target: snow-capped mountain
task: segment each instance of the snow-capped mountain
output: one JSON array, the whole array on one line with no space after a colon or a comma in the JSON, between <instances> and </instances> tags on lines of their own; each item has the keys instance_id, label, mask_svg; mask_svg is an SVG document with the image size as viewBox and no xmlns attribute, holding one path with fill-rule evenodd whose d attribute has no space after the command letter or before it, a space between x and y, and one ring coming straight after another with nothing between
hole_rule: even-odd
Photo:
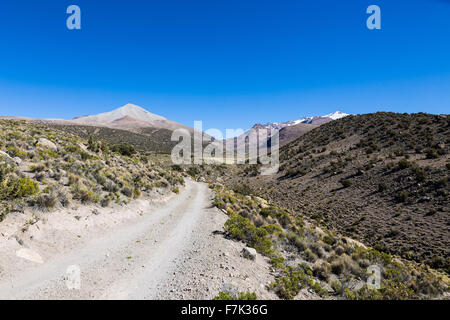
<instances>
[{"instance_id":1,"label":"snow-capped mountain","mask_svg":"<svg viewBox=\"0 0 450 320\"><path fill-rule=\"evenodd\" d=\"M237 145L236 148L241 144L247 144L247 137L253 132L257 132L261 130L271 130L269 129L279 130L280 144L281 146L292 141L311 130L323 124L345 117L350 115L340 111L337 111L323 116L305 117L297 120L293 120L281 123L277 122L262 124L257 123L251 128L245 131L245 133L238 137L226 140L230 142L236 140ZM234 144L229 144L233 147L234 147ZM266 142L262 142L264 145Z\"/></svg>"},{"instance_id":2,"label":"snow-capped mountain","mask_svg":"<svg viewBox=\"0 0 450 320\"><path fill-rule=\"evenodd\" d=\"M253 128L258 128L275 129L279 130L285 127L298 125L302 123L305 124L312 124L319 125L348 116L349 114L339 111L338 111L322 116L305 117L297 120L291 120L286 122L278 123L277 122L271 123L267 123L262 125L257 123Z\"/></svg>"},{"instance_id":3,"label":"snow-capped mountain","mask_svg":"<svg viewBox=\"0 0 450 320\"><path fill-rule=\"evenodd\" d=\"M342 118L343 118L350 115L340 111L336 111L336 112L323 116L323 117L327 118L331 118L332 120L336 120Z\"/></svg>"}]
</instances>

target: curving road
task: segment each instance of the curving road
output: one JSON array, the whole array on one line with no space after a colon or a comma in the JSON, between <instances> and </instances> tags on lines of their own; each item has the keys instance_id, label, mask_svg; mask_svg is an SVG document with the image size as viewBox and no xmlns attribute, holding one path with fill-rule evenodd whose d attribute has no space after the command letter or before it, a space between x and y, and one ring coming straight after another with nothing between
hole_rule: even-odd
<instances>
[{"instance_id":1,"label":"curving road","mask_svg":"<svg viewBox=\"0 0 450 320\"><path fill-rule=\"evenodd\" d=\"M199 239L195 232L200 221L206 221L213 210L210 205L211 193L206 185L187 180L186 186L179 196L156 209L148 207L150 212L145 212L142 218L115 229L114 232L103 234L64 254L54 256L42 264L34 264L25 270L0 278L0 299L147 299L164 298L168 289L166 285L178 274L185 276L181 259L186 253L192 251L197 241L212 241L211 234L205 234L203 239ZM81 273L79 279L77 275L78 269Z\"/></svg>"}]
</instances>

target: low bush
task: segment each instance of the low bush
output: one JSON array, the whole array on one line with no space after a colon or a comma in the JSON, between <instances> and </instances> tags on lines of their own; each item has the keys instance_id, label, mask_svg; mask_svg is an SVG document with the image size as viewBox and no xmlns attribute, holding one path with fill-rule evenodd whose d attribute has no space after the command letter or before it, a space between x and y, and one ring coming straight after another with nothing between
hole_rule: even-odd
<instances>
[{"instance_id":1,"label":"low bush","mask_svg":"<svg viewBox=\"0 0 450 320\"><path fill-rule=\"evenodd\" d=\"M330 263L324 262L323 263L319 265L319 264L314 265L313 270L313 275L319 279L324 281L328 281L330 275L331 269Z\"/></svg>"},{"instance_id":2,"label":"low bush","mask_svg":"<svg viewBox=\"0 0 450 320\"><path fill-rule=\"evenodd\" d=\"M245 218L237 214L232 214L229 219L225 224L225 229L229 235L233 238L244 241L254 248L259 252L266 255L272 253L272 243L268 237L268 232L262 227L256 228L251 222L248 218Z\"/></svg>"},{"instance_id":3,"label":"low bush","mask_svg":"<svg viewBox=\"0 0 450 320\"><path fill-rule=\"evenodd\" d=\"M128 197L132 197L133 195L133 191L130 187L126 186L121 189L121 193Z\"/></svg>"},{"instance_id":4,"label":"low bush","mask_svg":"<svg viewBox=\"0 0 450 320\"><path fill-rule=\"evenodd\" d=\"M16 147L12 146L11 146L7 148L7 150L8 154L12 157L18 157L22 159L26 159L27 157L27 153L26 153L20 149Z\"/></svg>"},{"instance_id":5,"label":"low bush","mask_svg":"<svg viewBox=\"0 0 450 320\"><path fill-rule=\"evenodd\" d=\"M112 146L111 149L112 152L116 152L124 156L131 156L135 154L136 152L135 148L131 145L127 143L121 143Z\"/></svg>"},{"instance_id":6,"label":"low bush","mask_svg":"<svg viewBox=\"0 0 450 320\"><path fill-rule=\"evenodd\" d=\"M214 300L226 300L230 301L235 300L257 300L257 296L255 293L247 292L241 292L236 295L238 296L235 296L231 294L228 292L219 292L219 293L215 298L214 296Z\"/></svg>"},{"instance_id":7,"label":"low bush","mask_svg":"<svg viewBox=\"0 0 450 320\"><path fill-rule=\"evenodd\" d=\"M50 209L55 207L57 202L57 198L55 195L51 194L43 194L36 197L35 202L36 205L41 209Z\"/></svg>"},{"instance_id":8,"label":"low bush","mask_svg":"<svg viewBox=\"0 0 450 320\"><path fill-rule=\"evenodd\" d=\"M348 188L348 187L352 186L352 181L348 179L341 179L340 182L344 188Z\"/></svg>"},{"instance_id":9,"label":"low bush","mask_svg":"<svg viewBox=\"0 0 450 320\"><path fill-rule=\"evenodd\" d=\"M0 191L0 197L4 199L10 199L26 197L37 194L39 191L39 187L37 183L27 178L23 178L17 179L18 178L13 178L9 180L5 180L0 188L3 192Z\"/></svg>"},{"instance_id":10,"label":"low bush","mask_svg":"<svg viewBox=\"0 0 450 320\"><path fill-rule=\"evenodd\" d=\"M285 299L293 299L300 291L303 287L308 287L315 291L318 295L322 296L326 296L328 293L328 291L322 288L319 283L315 282L312 278L313 272L309 266L303 264L295 268L291 266L286 267L284 271L283 270L283 275L275 279L275 280L270 286L277 294L280 298Z\"/></svg>"}]
</instances>

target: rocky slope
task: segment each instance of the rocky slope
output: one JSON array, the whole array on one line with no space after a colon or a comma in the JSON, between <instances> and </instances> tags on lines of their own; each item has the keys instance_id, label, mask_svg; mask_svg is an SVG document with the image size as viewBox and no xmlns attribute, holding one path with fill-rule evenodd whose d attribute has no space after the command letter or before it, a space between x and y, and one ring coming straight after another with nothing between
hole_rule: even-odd
<instances>
[{"instance_id":1,"label":"rocky slope","mask_svg":"<svg viewBox=\"0 0 450 320\"><path fill-rule=\"evenodd\" d=\"M292 213L306 216L342 234L355 238L384 252L392 253L449 272L450 261L449 257L450 239L448 230L449 220L449 196L448 173L450 169L449 152L449 118L445 115L377 113L343 118L318 127L281 149L280 154L281 170L277 175L264 177L258 175L258 166L237 166L233 175L230 170L221 170L217 175L231 188L245 185L249 192L260 196L283 208L289 209ZM208 172L214 177L215 169Z\"/></svg>"},{"instance_id":2,"label":"rocky slope","mask_svg":"<svg viewBox=\"0 0 450 320\"><path fill-rule=\"evenodd\" d=\"M179 174L166 171L156 164L154 159L143 155L137 155L132 146L125 144L109 145L103 141L86 140L75 135L34 123L10 120L0 120L0 200L1 206L0 219L12 211L23 211L25 207L32 206L39 210L51 210L59 206L68 207L72 202L85 203L98 203L105 206L112 202L121 203L140 196L144 193L158 187L173 189L183 183L183 179Z\"/></svg>"},{"instance_id":3,"label":"rocky slope","mask_svg":"<svg viewBox=\"0 0 450 320\"><path fill-rule=\"evenodd\" d=\"M23 120L33 123L44 125L68 132L87 139L90 135L99 140L103 140L110 144L127 143L131 144L137 149L141 151L159 153L170 153L172 149L178 142L171 141L173 130L182 129L192 134L195 132L193 128L170 120L158 115L149 112L141 107L132 104L128 104L112 111L98 114L79 117L71 120L55 119L41 119L18 117L0 117L0 120ZM202 143L207 143L213 139L208 135L204 134Z\"/></svg>"}]
</instances>

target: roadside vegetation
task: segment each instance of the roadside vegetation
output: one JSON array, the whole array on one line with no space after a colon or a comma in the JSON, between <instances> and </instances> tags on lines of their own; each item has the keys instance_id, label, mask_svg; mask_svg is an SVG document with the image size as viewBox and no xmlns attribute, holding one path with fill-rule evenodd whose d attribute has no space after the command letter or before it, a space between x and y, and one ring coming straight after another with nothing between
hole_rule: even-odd
<instances>
[{"instance_id":1,"label":"roadside vegetation","mask_svg":"<svg viewBox=\"0 0 450 320\"><path fill-rule=\"evenodd\" d=\"M237 193L219 184L211 184L216 194L214 205L227 214L229 218L225 225L227 236L247 244L269 259L276 276L269 289L274 291L281 299L293 299L303 290L314 292L317 298L332 299L426 299L441 298L448 289L449 280L447 276L436 271L423 264L410 262L366 246L350 238L333 233L324 228L320 228L316 222L304 220L303 215L293 213L272 205L260 197ZM381 286L379 290L370 289L366 283L371 275L369 267L375 265L381 269Z\"/></svg>"}]
</instances>

